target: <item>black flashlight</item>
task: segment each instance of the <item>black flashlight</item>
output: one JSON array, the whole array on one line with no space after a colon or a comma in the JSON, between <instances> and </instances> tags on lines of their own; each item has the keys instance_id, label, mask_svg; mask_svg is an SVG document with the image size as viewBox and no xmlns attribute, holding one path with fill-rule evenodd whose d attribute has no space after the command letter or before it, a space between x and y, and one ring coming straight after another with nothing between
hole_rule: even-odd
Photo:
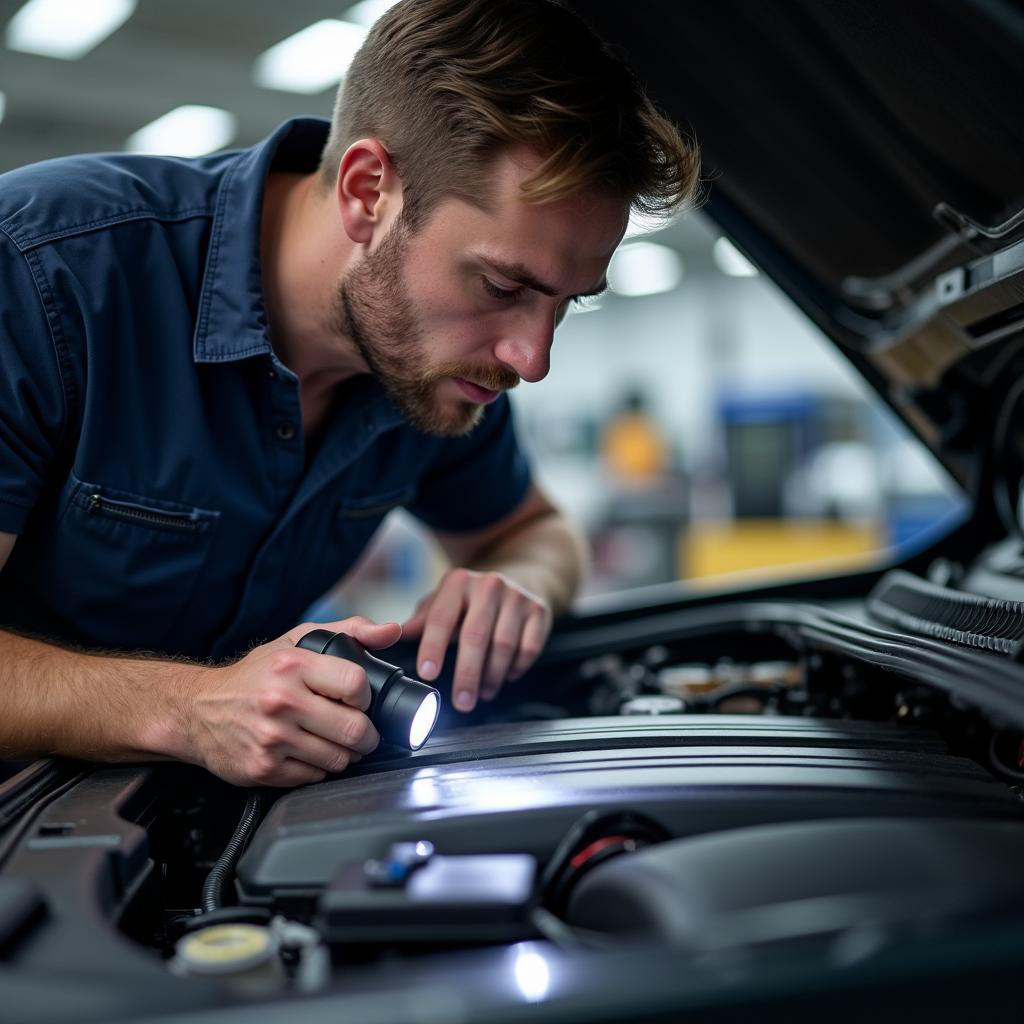
<instances>
[{"instance_id":1,"label":"black flashlight","mask_svg":"<svg viewBox=\"0 0 1024 1024\"><path fill-rule=\"evenodd\" d=\"M400 668L371 655L362 645L348 634L318 628L303 636L296 646L319 653L340 657L364 667L372 693L371 705L367 713L384 741L413 750L420 749L434 729L440 709L440 692L420 681L407 677Z\"/></svg>"}]
</instances>

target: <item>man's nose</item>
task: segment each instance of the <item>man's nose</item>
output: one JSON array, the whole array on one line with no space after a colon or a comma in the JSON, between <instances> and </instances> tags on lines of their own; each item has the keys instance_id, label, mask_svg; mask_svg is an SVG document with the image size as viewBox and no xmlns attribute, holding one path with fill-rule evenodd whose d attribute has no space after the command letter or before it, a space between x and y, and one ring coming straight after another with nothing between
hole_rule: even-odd
<instances>
[{"instance_id":1,"label":"man's nose","mask_svg":"<svg viewBox=\"0 0 1024 1024\"><path fill-rule=\"evenodd\" d=\"M542 319L538 317L519 321L511 327L495 348L495 356L517 373L520 378L530 383L542 380L549 371L555 324L553 319Z\"/></svg>"}]
</instances>

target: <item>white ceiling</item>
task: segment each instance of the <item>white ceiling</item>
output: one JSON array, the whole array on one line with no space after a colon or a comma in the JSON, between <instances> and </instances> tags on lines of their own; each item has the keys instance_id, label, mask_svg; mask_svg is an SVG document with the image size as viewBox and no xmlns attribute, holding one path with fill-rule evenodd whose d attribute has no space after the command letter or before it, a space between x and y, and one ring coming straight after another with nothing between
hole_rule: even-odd
<instances>
[{"instance_id":1,"label":"white ceiling","mask_svg":"<svg viewBox=\"0 0 1024 1024\"><path fill-rule=\"evenodd\" d=\"M140 0L137 10L124 25L80 60L68 61L11 51L0 44L0 92L6 93L6 113L0 125L0 172L34 161L75 152L119 150L131 132L181 104L205 104L229 109L238 117L239 133L233 145L248 145L258 140L284 119L299 114L330 116L333 89L311 97L267 90L252 84L252 63L266 48L322 18L339 16L347 5L345 0L173 0ZM24 0L0 0L0 25L3 29Z\"/></svg>"},{"instance_id":2,"label":"white ceiling","mask_svg":"<svg viewBox=\"0 0 1024 1024\"><path fill-rule=\"evenodd\" d=\"M287 118L299 115L331 116L334 87L312 96L266 90L253 84L252 69L255 58L272 45L319 20L342 15L353 0L139 0L137 10L125 24L80 60L69 61L12 51L2 45L4 28L25 0L0 0L0 91L6 95L6 114L0 122L0 172L36 161L73 153L121 150L129 134L181 104L202 104L225 108L238 117L238 133L230 147L254 144ZM683 252L690 270L712 269L710 243L716 235L691 216L660 232L657 239Z\"/></svg>"}]
</instances>

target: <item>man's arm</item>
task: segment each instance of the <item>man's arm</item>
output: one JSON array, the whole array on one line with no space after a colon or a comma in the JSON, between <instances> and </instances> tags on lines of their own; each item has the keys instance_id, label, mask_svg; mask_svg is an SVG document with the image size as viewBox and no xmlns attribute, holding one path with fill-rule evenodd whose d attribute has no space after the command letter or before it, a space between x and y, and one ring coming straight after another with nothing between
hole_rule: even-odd
<instances>
[{"instance_id":1,"label":"man's arm","mask_svg":"<svg viewBox=\"0 0 1024 1024\"><path fill-rule=\"evenodd\" d=\"M402 626L406 638L422 634L417 660L418 670L425 679L436 678L450 641L458 634L458 652L453 680L453 703L462 710L471 710L478 694L485 700L493 698L506 678L516 679L537 659L549 634L553 615L568 609L588 563L585 539L535 485L511 515L488 527L465 535L437 534L438 541L455 568L446 573L438 586L420 602L412 618Z\"/></svg>"},{"instance_id":2,"label":"man's arm","mask_svg":"<svg viewBox=\"0 0 1024 1024\"><path fill-rule=\"evenodd\" d=\"M213 666L150 657L88 654L0 630L0 758L17 759L55 754L97 761L135 761L171 758L201 765L234 784L292 786L319 781L376 748L379 736L365 714L371 697L364 670L352 662L295 648L294 643L311 628L346 630L369 647L388 646L399 638L398 624L375 624L356 618L324 626L302 625L229 665ZM0 533L0 565L6 562L16 538Z\"/></svg>"}]
</instances>

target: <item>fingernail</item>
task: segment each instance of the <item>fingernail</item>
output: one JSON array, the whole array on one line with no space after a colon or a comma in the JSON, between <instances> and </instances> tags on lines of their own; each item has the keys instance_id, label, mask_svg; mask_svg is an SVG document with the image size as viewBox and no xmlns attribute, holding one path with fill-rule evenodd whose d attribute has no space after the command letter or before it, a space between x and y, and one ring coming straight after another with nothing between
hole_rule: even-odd
<instances>
[{"instance_id":1,"label":"fingernail","mask_svg":"<svg viewBox=\"0 0 1024 1024\"><path fill-rule=\"evenodd\" d=\"M459 710L468 711L472 709L474 705L474 699L472 694L468 691L463 690L455 694L454 701L455 705Z\"/></svg>"},{"instance_id":2,"label":"fingernail","mask_svg":"<svg viewBox=\"0 0 1024 1024\"><path fill-rule=\"evenodd\" d=\"M428 660L421 663L420 670L421 676L432 680L436 675L438 670L437 665L432 661Z\"/></svg>"}]
</instances>

